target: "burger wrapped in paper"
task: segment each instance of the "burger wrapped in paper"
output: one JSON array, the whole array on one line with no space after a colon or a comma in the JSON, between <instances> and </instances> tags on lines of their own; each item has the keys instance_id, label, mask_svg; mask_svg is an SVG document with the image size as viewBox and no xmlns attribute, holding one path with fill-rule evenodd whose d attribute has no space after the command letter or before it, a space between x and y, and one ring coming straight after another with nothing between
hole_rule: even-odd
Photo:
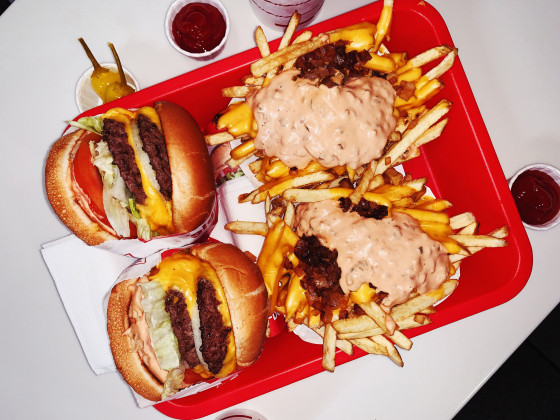
<instances>
[{"instance_id":1,"label":"burger wrapped in paper","mask_svg":"<svg viewBox=\"0 0 560 420\"><path fill-rule=\"evenodd\" d=\"M138 239L145 241L158 237L192 232L208 221L215 209L216 191L210 157L201 132L195 120L183 107L170 102L160 101L151 106L145 106L135 110L113 108L101 115L83 118L71 124L80 128L63 136L53 144L46 161L45 172L46 193L52 208L64 224L77 236L89 245L97 245L119 239Z\"/></svg>"},{"instance_id":2,"label":"burger wrapped in paper","mask_svg":"<svg viewBox=\"0 0 560 420\"><path fill-rule=\"evenodd\" d=\"M221 243L204 243L167 255L153 268L143 276L122 281L114 286L109 297L107 309L107 326L111 349L117 369L136 393L151 401L160 401L194 384L213 378L224 378L238 370L251 365L258 359L265 341L268 311L266 290L261 272L251 259L235 246Z\"/></svg>"}]
</instances>

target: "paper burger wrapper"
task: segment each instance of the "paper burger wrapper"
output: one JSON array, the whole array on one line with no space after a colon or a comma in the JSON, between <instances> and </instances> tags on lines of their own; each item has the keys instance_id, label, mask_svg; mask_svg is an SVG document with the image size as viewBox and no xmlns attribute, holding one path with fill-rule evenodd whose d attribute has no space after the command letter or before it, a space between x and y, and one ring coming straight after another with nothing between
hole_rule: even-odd
<instances>
[{"instance_id":1,"label":"paper burger wrapper","mask_svg":"<svg viewBox=\"0 0 560 420\"><path fill-rule=\"evenodd\" d=\"M155 237L147 241L136 239L127 239L111 240L95 246L100 249L122 255L130 256L136 258L142 258L166 249L179 248L207 239L217 223L218 217L218 197L216 197L211 213L204 222L197 228L190 232L165 236Z\"/></svg>"},{"instance_id":2,"label":"paper burger wrapper","mask_svg":"<svg viewBox=\"0 0 560 420\"><path fill-rule=\"evenodd\" d=\"M145 258L139 259L122 271L122 272L111 286L109 290L103 298L103 311L105 315L105 325L106 323L106 316L108 303L110 292L115 285L123 281L142 277L147 274L165 257L181 250L188 249L191 245L176 249L160 251ZM193 385L165 399L167 401L188 396L219 386L219 385L236 377L239 372L234 372L226 377L217 379L215 378ZM127 384L134 396L139 407L143 408L151 406L160 402L150 401L138 394Z\"/></svg>"}]
</instances>

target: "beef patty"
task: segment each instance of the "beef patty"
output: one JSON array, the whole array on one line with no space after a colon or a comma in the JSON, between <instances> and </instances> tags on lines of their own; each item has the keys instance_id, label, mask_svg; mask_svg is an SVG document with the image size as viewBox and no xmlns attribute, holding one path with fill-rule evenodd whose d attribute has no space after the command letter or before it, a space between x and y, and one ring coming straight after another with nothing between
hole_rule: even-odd
<instances>
[{"instance_id":1,"label":"beef patty","mask_svg":"<svg viewBox=\"0 0 560 420\"><path fill-rule=\"evenodd\" d=\"M199 279L197 291L197 299L200 316L200 326L202 337L202 345L200 349L204 360L208 365L208 369L211 373L216 374L222 369L224 359L226 355L228 343L228 334L232 329L223 325L222 317L218 309L218 304L220 303L217 299L215 290L210 282L205 279Z\"/></svg>"},{"instance_id":2,"label":"beef patty","mask_svg":"<svg viewBox=\"0 0 560 420\"><path fill-rule=\"evenodd\" d=\"M165 139L163 134L160 130L157 125L152 122L149 118L142 114L137 117L137 123L140 137L142 142L144 151L147 153L151 165L154 170L160 187L160 191L166 200L171 200L172 196L172 183L170 166Z\"/></svg>"},{"instance_id":3,"label":"beef patty","mask_svg":"<svg viewBox=\"0 0 560 420\"><path fill-rule=\"evenodd\" d=\"M187 362L188 366L192 368L200 364L200 362L196 352L191 321L188 311L184 295L181 291L174 289L169 289L165 298L165 309L170 315L173 332L177 338L179 347L179 351L183 359Z\"/></svg>"},{"instance_id":4,"label":"beef patty","mask_svg":"<svg viewBox=\"0 0 560 420\"><path fill-rule=\"evenodd\" d=\"M103 139L107 142L109 150L113 156L113 160L119 169L121 175L127 187L133 195L136 202L142 204L144 203L147 197L142 187L141 176L140 172L136 164L134 151L128 142L128 137L124 123L110 119L104 119L103 135Z\"/></svg>"}]
</instances>

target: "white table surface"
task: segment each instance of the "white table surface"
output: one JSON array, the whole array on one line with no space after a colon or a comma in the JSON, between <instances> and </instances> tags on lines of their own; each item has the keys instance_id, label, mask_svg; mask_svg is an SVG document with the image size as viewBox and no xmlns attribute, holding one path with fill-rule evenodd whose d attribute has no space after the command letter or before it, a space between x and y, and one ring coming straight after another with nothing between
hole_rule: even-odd
<instances>
[{"instance_id":1,"label":"white table surface","mask_svg":"<svg viewBox=\"0 0 560 420\"><path fill-rule=\"evenodd\" d=\"M169 1L137 0L17 0L0 18L0 49L1 139L4 149L0 156L2 190L7 193L0 206L4 229L1 251L2 276L0 299L2 326L0 397L3 418L34 419L162 419L166 417L153 408L138 409L129 391L117 374L94 375L89 367L39 251L41 244L66 235L67 230L55 217L45 197L43 182L44 161L49 147L65 127L64 121L79 114L74 99L74 83L90 65L76 38L83 36L100 61L113 61L106 41L114 42L126 67L131 70L144 88L208 63L188 59L172 49L164 35L163 22ZM534 269L526 287L510 302L415 338L412 352L403 352L405 366L402 370L383 358L365 357L338 367L334 374L325 372L238 405L264 414L269 419L450 419L560 301L560 283L556 277L560 226L547 232L528 232L534 253ZM560 60L556 44L560 37L560 3L552 1L500 0L432 0L448 25L506 177L530 162L548 162L560 167L560 140L557 117ZM252 32L258 23L246 0L225 0L233 24L226 47L217 60L253 46ZM316 21L323 20L365 4L367 0L327 0ZM268 30L269 38L277 38L278 32Z\"/></svg>"}]
</instances>

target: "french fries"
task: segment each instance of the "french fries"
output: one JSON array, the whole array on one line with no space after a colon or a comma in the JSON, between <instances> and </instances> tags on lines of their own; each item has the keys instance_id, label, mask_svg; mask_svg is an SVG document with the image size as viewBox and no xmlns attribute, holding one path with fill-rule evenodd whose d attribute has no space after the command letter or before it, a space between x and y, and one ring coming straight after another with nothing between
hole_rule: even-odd
<instances>
[{"instance_id":1,"label":"french fries","mask_svg":"<svg viewBox=\"0 0 560 420\"><path fill-rule=\"evenodd\" d=\"M336 335L336 331L332 325L333 324L328 324L325 326L325 330L323 338L323 352L322 365L324 369L333 372L335 368L335 361L336 341L337 337Z\"/></svg>"},{"instance_id":2,"label":"french fries","mask_svg":"<svg viewBox=\"0 0 560 420\"><path fill-rule=\"evenodd\" d=\"M399 353L392 342L388 338L383 335L377 335L372 337L371 336L371 340L379 345L384 349L383 354L385 354L396 364L401 367L404 365L401 357Z\"/></svg>"},{"instance_id":3,"label":"french fries","mask_svg":"<svg viewBox=\"0 0 560 420\"><path fill-rule=\"evenodd\" d=\"M281 50L275 52L258 60L251 65L251 73L256 77L262 76L286 63L318 48L327 44L329 41L326 36L317 36L309 40L309 41L291 45Z\"/></svg>"},{"instance_id":4,"label":"french fries","mask_svg":"<svg viewBox=\"0 0 560 420\"><path fill-rule=\"evenodd\" d=\"M372 179L366 168L360 175L366 178L364 183L357 174L354 188L321 188L317 186L305 188L289 188L283 191L281 210L277 206L273 211L267 203L268 214L273 222L270 227L265 223L248 223L233 222L225 227L237 233L250 233L265 236L265 244L259 258L259 263L270 291L271 301L279 303L273 308L284 315L292 328L300 324L306 325L324 337L323 348L324 352L323 367L330 371L334 370L335 347L348 352L348 346L355 346L368 353L387 356L400 367L404 363L397 349L410 350L413 342L402 332L409 329L429 325L437 303L449 296L458 287L458 280L448 279L438 289L422 294L413 293L406 302L396 305L387 313L375 301L375 289L367 293L350 294L350 300L359 305L364 315L352 315L339 319L338 315L328 322L314 314L306 296L306 291L302 284L302 274L296 274L298 261L294 254L294 247L299 239L294 230L294 208L299 203L350 197L353 193L386 206L393 211L405 213L417 220L420 227L433 239L439 241L448 251L453 273L465 258L487 247L506 246L507 227L500 228L486 235L478 234L478 224L473 213L467 212L450 217L445 212L454 206L447 200L425 195L427 178L413 179L391 171L385 176L381 176L373 191L361 192L364 184L371 185ZM408 199L409 205L398 209L395 203ZM291 269L286 269L285 261L290 261ZM281 287L283 291L281 301L279 297Z\"/></svg>"},{"instance_id":5,"label":"french fries","mask_svg":"<svg viewBox=\"0 0 560 420\"><path fill-rule=\"evenodd\" d=\"M414 128L406 130L402 137L402 139L393 146L385 156L381 158L375 172L375 174L383 173L386 169L395 165L398 160L414 143L417 140L433 125L451 109L451 102L442 99L440 102L420 118Z\"/></svg>"},{"instance_id":6,"label":"french fries","mask_svg":"<svg viewBox=\"0 0 560 420\"><path fill-rule=\"evenodd\" d=\"M335 344L336 347L345 353L349 355L353 355L353 347L351 342L347 340L336 339ZM313 332L314 331L324 339L325 325L320 327L312 327ZM299 324L294 324L291 320L287 323L294 328ZM333 368L334 371L334 365Z\"/></svg>"},{"instance_id":7,"label":"french fries","mask_svg":"<svg viewBox=\"0 0 560 420\"><path fill-rule=\"evenodd\" d=\"M454 291L458 284L457 280L448 280L437 290L426 293L426 294L417 296L411 299L407 302L396 306L391 310L391 315L396 322L398 322L415 315L417 313L432 306L439 301L450 295Z\"/></svg>"},{"instance_id":8,"label":"french fries","mask_svg":"<svg viewBox=\"0 0 560 420\"><path fill-rule=\"evenodd\" d=\"M374 326L373 327L374 321L366 315L362 317L350 318L343 319L333 323L334 328L337 330L339 339L343 339L345 340L357 338L363 338L383 334L384 332L380 327ZM420 317L416 315L397 322L398 330L396 330L392 337L396 334L404 330L421 326L428 325L432 320L427 316ZM359 322L355 322L356 319Z\"/></svg>"},{"instance_id":9,"label":"french fries","mask_svg":"<svg viewBox=\"0 0 560 420\"><path fill-rule=\"evenodd\" d=\"M234 221L226 224L225 228L230 231L237 234L250 234L255 235L266 236L268 232L268 224L261 222L239 221Z\"/></svg>"},{"instance_id":10,"label":"french fries","mask_svg":"<svg viewBox=\"0 0 560 420\"><path fill-rule=\"evenodd\" d=\"M346 164L327 169L314 160L304 169L290 168L276 156L267 156L255 147L253 140L258 132L252 111L246 102L231 104L219 119L218 129L227 130L204 137L210 146L234 140L229 164L233 166L249 160L248 167L261 185L238 198L240 202L265 203L266 222L233 221L225 228L237 234L263 235L265 242L256 262L263 274L272 310L283 314L290 331L303 324L323 337L323 354L322 365L325 370L334 371L336 348L351 355L354 346L368 353L387 356L400 367L403 361L398 349L411 350L412 342L402 331L429 325L436 306L456 289L458 281L452 277L464 259L485 248L506 246L507 226L486 234L480 234L475 216L468 211L451 217L446 212L454 206L449 200L427 196L427 178L414 179L397 171L395 167L420 155L422 146L440 137L449 121L448 114L453 104L447 99L429 102L445 88L440 77L451 69L457 54L457 49L446 45L436 46L411 58L404 52L390 52L384 42L389 38L392 20L393 0L385 0L379 21L375 24L364 22L329 32L313 35L310 31L296 32L300 17L297 13L292 17L276 51L271 50L262 28L258 27L254 37L262 57L250 65L250 74L242 79L243 86L233 86L222 89L222 96L242 99L266 87L277 74L293 67L299 57L327 44L342 40L346 42L346 49L367 49L373 57L363 65L364 72L382 72L398 93L392 110L397 122L381 156L355 169ZM329 312L315 307L306 286L305 275L295 254L295 247L300 239L295 231L296 207L302 203L342 199L357 205L364 201L386 207L389 217L395 212L408 214L428 236L442 245L448 254L450 275L439 288L420 294L414 289L406 301L388 308L381 305L383 290L377 290L373 285L351 292L342 305ZM431 69L425 73L422 67L430 64Z\"/></svg>"},{"instance_id":11,"label":"french fries","mask_svg":"<svg viewBox=\"0 0 560 420\"><path fill-rule=\"evenodd\" d=\"M451 108L451 103L444 99L431 109L426 108L426 102L444 88L439 78L451 68L457 55L457 49L446 45L434 47L409 59L405 52L390 52L382 42L389 37L392 20L393 0L385 0L379 20L376 24L365 22L325 33L313 35L310 31L304 31L296 36L296 30L301 18L296 12L292 17L276 51L272 51L262 28L258 26L254 37L262 58L251 64L251 74L243 78L244 85L222 88L222 96L234 98L243 98L266 86L275 75L292 67L296 59L320 47L339 40L347 41L350 49L366 48L372 56L371 60L364 64L364 68L371 69L385 74L397 91L402 83L411 83L414 87L413 95L406 99L397 96L393 112L401 117L393 135L389 136L391 147L387 147L384 154L369 164L373 175L384 173L387 169L419 156L421 146L440 137L447 123L447 118L440 120ZM243 126L232 127L231 121L227 127L229 138L219 133L206 136L206 140L209 145L240 139L249 134L254 135L256 131L250 109L246 107L238 107L235 114L237 120L233 124ZM289 168L270 170L267 165L260 165L255 174L259 181L265 183L286 175ZM249 147L241 149L234 148L232 159L227 163L231 166L237 165L254 156ZM424 74L422 67L435 61L437 62L433 68ZM351 180L357 168L346 168L346 174ZM354 202L360 199L361 188L350 198ZM363 40L370 38L369 43ZM221 129L227 126L224 122Z\"/></svg>"},{"instance_id":12,"label":"french fries","mask_svg":"<svg viewBox=\"0 0 560 420\"><path fill-rule=\"evenodd\" d=\"M374 37L375 41L374 47L372 48L372 52L377 52L387 34L388 34L391 23L392 18L393 0L384 1L384 5L378 22L376 26L376 32Z\"/></svg>"},{"instance_id":13,"label":"french fries","mask_svg":"<svg viewBox=\"0 0 560 420\"><path fill-rule=\"evenodd\" d=\"M385 334L389 334L391 335L395 332L396 324L392 326L388 326L386 320L388 314L384 312L382 308L373 301L365 302L359 305L370 318L374 321L376 325L382 329Z\"/></svg>"}]
</instances>

